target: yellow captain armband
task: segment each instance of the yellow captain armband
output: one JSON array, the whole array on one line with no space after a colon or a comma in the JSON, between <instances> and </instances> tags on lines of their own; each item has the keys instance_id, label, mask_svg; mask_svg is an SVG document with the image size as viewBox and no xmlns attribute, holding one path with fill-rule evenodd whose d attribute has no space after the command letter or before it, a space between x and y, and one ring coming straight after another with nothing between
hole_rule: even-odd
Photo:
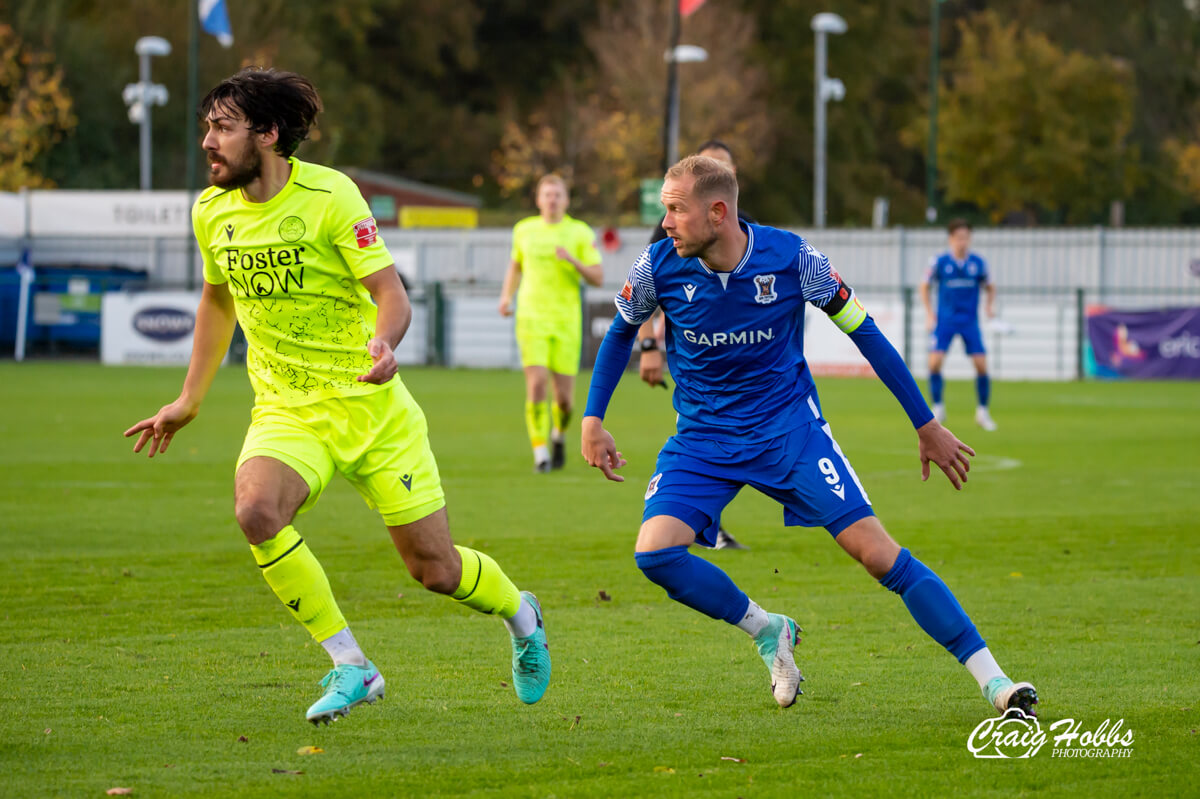
<instances>
[{"instance_id":1,"label":"yellow captain armband","mask_svg":"<svg viewBox=\"0 0 1200 799\"><path fill-rule=\"evenodd\" d=\"M867 316L867 312L849 287L842 283L832 301L822 308L829 316L831 320L842 332L849 334L857 330Z\"/></svg>"}]
</instances>

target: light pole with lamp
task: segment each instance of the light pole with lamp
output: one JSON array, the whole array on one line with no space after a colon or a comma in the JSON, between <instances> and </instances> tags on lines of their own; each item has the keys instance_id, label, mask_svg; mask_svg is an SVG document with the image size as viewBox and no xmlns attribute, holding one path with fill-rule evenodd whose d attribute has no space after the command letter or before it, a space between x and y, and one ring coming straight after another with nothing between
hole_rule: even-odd
<instances>
[{"instance_id":1,"label":"light pole with lamp","mask_svg":"<svg viewBox=\"0 0 1200 799\"><path fill-rule=\"evenodd\" d=\"M171 54L171 45L167 40L156 36L146 36L138 39L135 45L135 52L139 57L139 83L125 85L123 99L129 108L128 113L131 123L140 124L140 188L144 191L151 190L151 158L152 152L151 129L151 106L163 105L168 101L167 87L150 82L150 60L152 56L165 56Z\"/></svg>"},{"instance_id":2,"label":"light pole with lamp","mask_svg":"<svg viewBox=\"0 0 1200 799\"><path fill-rule=\"evenodd\" d=\"M699 46L679 44L681 24L681 14L680 3L673 0L670 33L670 47L664 54L664 59L668 65L667 86L663 140L664 172L678 160L678 145L680 102L680 95L677 65L681 63L694 63L707 61L708 52Z\"/></svg>"},{"instance_id":3,"label":"light pole with lamp","mask_svg":"<svg viewBox=\"0 0 1200 799\"><path fill-rule=\"evenodd\" d=\"M825 225L826 210L825 206L826 184L826 128L825 107L828 100L841 101L845 95L845 87L840 79L826 77L826 57L827 34L843 35L847 30L845 19L835 14L826 12L815 15L811 21L811 27L815 34L814 120L814 226L822 229Z\"/></svg>"},{"instance_id":4,"label":"light pole with lamp","mask_svg":"<svg viewBox=\"0 0 1200 799\"><path fill-rule=\"evenodd\" d=\"M940 40L940 5L945 0L931 0L930 54L930 91L929 134L926 179L927 198L926 219L929 224L936 222L938 214L936 190L937 172L938 99L940 75L939 62Z\"/></svg>"}]
</instances>

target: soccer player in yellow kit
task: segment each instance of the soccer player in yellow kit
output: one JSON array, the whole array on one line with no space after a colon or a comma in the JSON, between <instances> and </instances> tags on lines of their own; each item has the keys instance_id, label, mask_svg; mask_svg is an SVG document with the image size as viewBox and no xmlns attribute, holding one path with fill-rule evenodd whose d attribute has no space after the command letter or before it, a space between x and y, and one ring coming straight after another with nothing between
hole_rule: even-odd
<instances>
[{"instance_id":1,"label":"soccer player in yellow kit","mask_svg":"<svg viewBox=\"0 0 1200 799\"><path fill-rule=\"evenodd\" d=\"M566 214L569 196L565 182L559 175L546 175L538 182L536 199L539 215L523 219L514 227L511 261L502 286L499 309L503 317L513 314L513 296L516 291L516 334L526 381L526 424L537 472L544 472L563 467L566 460L563 433L569 422L573 404L574 381L579 369L582 336L581 279L594 286L603 285L602 265L592 229L585 223ZM554 399L547 419L547 389L553 375ZM547 428L552 449L547 446Z\"/></svg>"},{"instance_id":2,"label":"soccer player in yellow kit","mask_svg":"<svg viewBox=\"0 0 1200 799\"><path fill-rule=\"evenodd\" d=\"M247 365L256 400L235 475L235 514L267 583L292 614L333 658L333 668L321 682L325 692L306 712L309 722L326 723L384 695L384 679L357 643L337 605L322 567L292 524L296 515L312 507L335 472L341 473L380 514L411 575L429 590L448 595L472 609L501 616L512 637L514 687L522 702L537 702L549 684L550 661L541 610L535 596L517 588L490 556L452 543L438 469L428 442L426 420L399 377L393 352L411 321L411 305L364 199L349 178L334 170L303 162L293 156L322 107L312 83L296 73L246 68L218 85L204 98L199 109L209 128L204 140L212 185L193 206L193 225L204 261L204 287L196 317L192 357L180 397L124 433L138 436L134 452L165 453L177 431L194 419L229 345L236 319L249 343Z\"/></svg>"}]
</instances>

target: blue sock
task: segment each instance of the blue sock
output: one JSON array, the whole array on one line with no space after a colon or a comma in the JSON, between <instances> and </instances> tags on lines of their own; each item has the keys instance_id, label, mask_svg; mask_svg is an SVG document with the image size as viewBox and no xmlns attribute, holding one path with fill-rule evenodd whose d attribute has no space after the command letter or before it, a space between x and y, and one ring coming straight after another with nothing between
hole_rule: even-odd
<instances>
[{"instance_id":1,"label":"blue sock","mask_svg":"<svg viewBox=\"0 0 1200 799\"><path fill-rule=\"evenodd\" d=\"M943 393L944 381L941 372L931 372L929 375L929 385L933 404L940 404L943 400Z\"/></svg>"},{"instance_id":2,"label":"blue sock","mask_svg":"<svg viewBox=\"0 0 1200 799\"><path fill-rule=\"evenodd\" d=\"M984 407L988 407L990 396L990 379L987 373L977 375L975 383L978 400L978 405Z\"/></svg>"},{"instance_id":3,"label":"blue sock","mask_svg":"<svg viewBox=\"0 0 1200 799\"><path fill-rule=\"evenodd\" d=\"M672 599L713 618L736 624L744 618L750 601L725 572L702 558L689 554L687 546L682 545L649 552L640 552L635 555L637 565L650 580L664 588Z\"/></svg>"},{"instance_id":4,"label":"blue sock","mask_svg":"<svg viewBox=\"0 0 1200 799\"><path fill-rule=\"evenodd\" d=\"M900 595L915 620L924 631L956 657L961 663L986 645L967 615L943 581L931 570L917 559L905 548L901 552L893 566L880 582L883 586Z\"/></svg>"}]
</instances>

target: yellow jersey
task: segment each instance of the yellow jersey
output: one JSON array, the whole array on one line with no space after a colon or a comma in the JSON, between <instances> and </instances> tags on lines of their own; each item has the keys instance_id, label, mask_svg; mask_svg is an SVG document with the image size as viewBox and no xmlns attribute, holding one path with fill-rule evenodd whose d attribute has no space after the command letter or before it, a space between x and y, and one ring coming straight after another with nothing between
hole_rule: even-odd
<instances>
[{"instance_id":1,"label":"yellow jersey","mask_svg":"<svg viewBox=\"0 0 1200 799\"><path fill-rule=\"evenodd\" d=\"M521 265L522 277L517 291L517 318L578 324L581 318L580 275L572 264L558 257L556 250L560 245L585 266L600 264L601 257L595 245L595 234L586 223L566 215L557 224L548 224L540 215L523 219L514 226L511 258Z\"/></svg>"},{"instance_id":2,"label":"yellow jersey","mask_svg":"<svg viewBox=\"0 0 1200 799\"><path fill-rule=\"evenodd\" d=\"M192 208L193 226L203 259L204 279L210 284L227 284L234 299L237 318L248 340L247 367L258 405L299 406L331 397L370 393L385 387L355 380L373 366L365 345L375 332L376 308L360 278L394 265L366 202L351 179L336 170L290 158L290 177L282 190L267 202L249 202L241 190L211 187L201 194Z\"/></svg>"}]
</instances>

